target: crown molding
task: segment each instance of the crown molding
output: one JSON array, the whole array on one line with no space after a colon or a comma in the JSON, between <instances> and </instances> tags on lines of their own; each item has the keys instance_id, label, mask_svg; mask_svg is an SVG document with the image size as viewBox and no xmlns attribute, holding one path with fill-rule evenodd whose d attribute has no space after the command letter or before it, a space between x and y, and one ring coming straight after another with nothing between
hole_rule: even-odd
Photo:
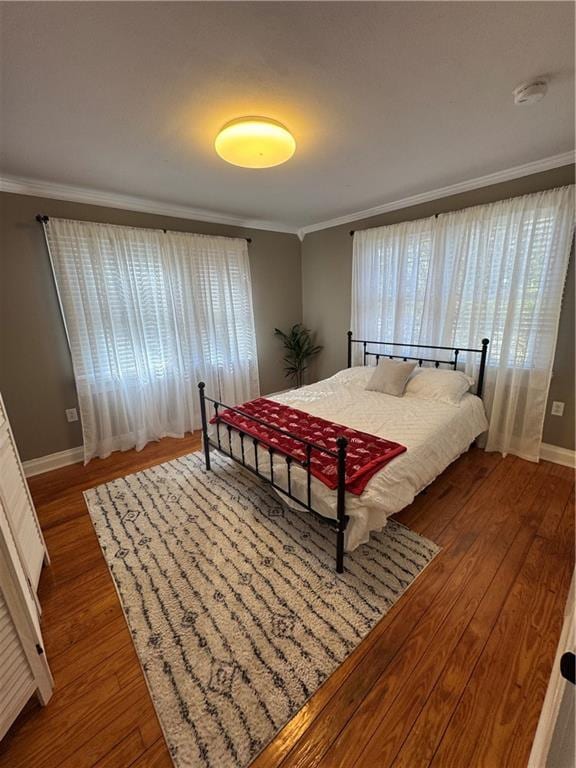
<instances>
[{"instance_id":1,"label":"crown molding","mask_svg":"<svg viewBox=\"0 0 576 768\"><path fill-rule=\"evenodd\" d=\"M432 201L567 165L574 164L576 153L571 151L446 186L331 219L315 223L299 228L280 222L256 219L245 219L203 209L197 209L181 205L165 203L145 198L106 192L94 189L45 181L12 175L0 175L0 191L141 212L178 218L259 230L296 234L302 242L306 234Z\"/></svg>"},{"instance_id":2,"label":"crown molding","mask_svg":"<svg viewBox=\"0 0 576 768\"><path fill-rule=\"evenodd\" d=\"M346 224L363 219L432 201L469 191L534 174L566 165L574 164L576 156L574 151L552 156L479 177L425 192L332 219L305 226L298 230L298 235L301 240L309 233Z\"/></svg>"},{"instance_id":3,"label":"crown molding","mask_svg":"<svg viewBox=\"0 0 576 768\"><path fill-rule=\"evenodd\" d=\"M279 222L256 219L246 219L223 214L213 211L157 201L145 198L114 193L88 188L10 175L0 175L0 191L23 195L34 196L146 213L252 229L294 234L298 234L298 229Z\"/></svg>"}]
</instances>

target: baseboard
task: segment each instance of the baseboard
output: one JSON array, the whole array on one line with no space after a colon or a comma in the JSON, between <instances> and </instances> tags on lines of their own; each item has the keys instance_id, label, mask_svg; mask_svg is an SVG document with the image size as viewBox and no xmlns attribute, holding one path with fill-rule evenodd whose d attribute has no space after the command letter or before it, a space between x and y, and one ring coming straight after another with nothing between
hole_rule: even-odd
<instances>
[{"instance_id":1,"label":"baseboard","mask_svg":"<svg viewBox=\"0 0 576 768\"><path fill-rule=\"evenodd\" d=\"M22 462L22 464L26 477L30 477L36 475L82 461L84 457L83 446L78 447Z\"/></svg>"},{"instance_id":2,"label":"baseboard","mask_svg":"<svg viewBox=\"0 0 576 768\"><path fill-rule=\"evenodd\" d=\"M25 474L28 477L36 475L79 462L83 460L83 446L74 448L22 462ZM576 451L549 444L542 443L539 458L555 463L571 467L576 467Z\"/></svg>"},{"instance_id":3,"label":"baseboard","mask_svg":"<svg viewBox=\"0 0 576 768\"><path fill-rule=\"evenodd\" d=\"M551 462L574 468L576 465L576 451L549 444L543 443L542 442L540 450L540 458Z\"/></svg>"}]
</instances>

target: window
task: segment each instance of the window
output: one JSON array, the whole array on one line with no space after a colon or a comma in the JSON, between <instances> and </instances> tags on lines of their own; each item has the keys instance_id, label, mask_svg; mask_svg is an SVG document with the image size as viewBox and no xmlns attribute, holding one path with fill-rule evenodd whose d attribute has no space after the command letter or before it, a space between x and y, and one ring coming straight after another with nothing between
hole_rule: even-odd
<instances>
[{"instance_id":1,"label":"window","mask_svg":"<svg viewBox=\"0 0 576 768\"><path fill-rule=\"evenodd\" d=\"M86 461L93 455L107 455L112 450L144 445L147 441L167 435L179 436L199 426L196 383L204 379L209 391L234 405L258 394L258 372L247 244L245 240L50 219L46 231L71 351L83 425Z\"/></svg>"},{"instance_id":2,"label":"window","mask_svg":"<svg viewBox=\"0 0 576 768\"><path fill-rule=\"evenodd\" d=\"M574 226L574 187L567 187L442 215L441 216L354 233L352 327L356 337L375 340L478 348L483 337L490 338L487 401L491 414L491 431L488 444L506 453L514 445L529 458L537 458L556 339L561 302ZM475 373L476 357L461 355L469 373Z\"/></svg>"}]
</instances>

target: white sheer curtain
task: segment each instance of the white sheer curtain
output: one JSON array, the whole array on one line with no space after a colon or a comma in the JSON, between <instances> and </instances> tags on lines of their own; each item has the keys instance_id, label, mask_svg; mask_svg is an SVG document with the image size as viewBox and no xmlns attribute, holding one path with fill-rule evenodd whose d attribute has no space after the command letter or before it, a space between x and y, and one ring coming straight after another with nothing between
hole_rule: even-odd
<instances>
[{"instance_id":1,"label":"white sheer curtain","mask_svg":"<svg viewBox=\"0 0 576 768\"><path fill-rule=\"evenodd\" d=\"M356 232L354 238L352 305L352 328L356 338L478 348L483 337L490 339L485 397L490 425L486 448L538 460L564 286L574 230L574 186L570 186L421 220ZM478 356L462 356L468 373L476 375Z\"/></svg>"},{"instance_id":2,"label":"white sheer curtain","mask_svg":"<svg viewBox=\"0 0 576 768\"><path fill-rule=\"evenodd\" d=\"M140 449L149 441L168 436L180 437L200 424L197 383L204 379L209 393L233 405L257 396L259 388L249 262L246 240L141 229L51 218L46 225L46 234L71 351L82 422L85 462L96 456L105 457L115 450Z\"/></svg>"}]
</instances>

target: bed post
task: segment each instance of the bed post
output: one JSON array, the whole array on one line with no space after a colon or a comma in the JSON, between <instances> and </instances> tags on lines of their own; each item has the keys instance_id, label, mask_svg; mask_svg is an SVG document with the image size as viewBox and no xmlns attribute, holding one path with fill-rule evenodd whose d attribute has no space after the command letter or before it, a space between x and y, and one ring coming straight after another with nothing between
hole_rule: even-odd
<instances>
[{"instance_id":1,"label":"bed post","mask_svg":"<svg viewBox=\"0 0 576 768\"><path fill-rule=\"evenodd\" d=\"M346 451L348 442L345 437L341 436L337 440L338 453L337 462L338 475L337 498L337 517L338 521L337 530L337 542L336 569L338 573L343 573L344 568L343 564L344 552L344 536L346 525L345 502L345 486L346 482L345 478L346 468Z\"/></svg>"},{"instance_id":2,"label":"bed post","mask_svg":"<svg viewBox=\"0 0 576 768\"><path fill-rule=\"evenodd\" d=\"M349 369L352 365L352 332L350 329L347 333L347 366Z\"/></svg>"},{"instance_id":3,"label":"bed post","mask_svg":"<svg viewBox=\"0 0 576 768\"><path fill-rule=\"evenodd\" d=\"M202 438L205 457L205 463L207 471L211 469L210 459L208 429L206 412L205 393L204 395L205 383L200 381L198 385L200 400L200 405L202 428Z\"/></svg>"},{"instance_id":4,"label":"bed post","mask_svg":"<svg viewBox=\"0 0 576 768\"><path fill-rule=\"evenodd\" d=\"M478 397L482 398L486 364L489 341L486 337L482 341L482 345L481 358L479 370L478 379L477 389L476 393Z\"/></svg>"}]
</instances>

